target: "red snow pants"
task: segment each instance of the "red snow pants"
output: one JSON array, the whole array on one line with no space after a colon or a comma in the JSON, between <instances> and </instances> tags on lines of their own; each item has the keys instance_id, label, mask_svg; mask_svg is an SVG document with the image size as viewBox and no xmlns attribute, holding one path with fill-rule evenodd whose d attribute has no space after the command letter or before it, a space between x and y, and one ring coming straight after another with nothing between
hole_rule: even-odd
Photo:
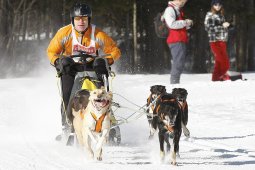
<instances>
[{"instance_id":1,"label":"red snow pants","mask_svg":"<svg viewBox=\"0 0 255 170\"><path fill-rule=\"evenodd\" d=\"M227 49L226 42L222 41L218 41L216 42L210 42L210 46L212 51L214 55L215 63L214 70L212 76L212 81L220 81L224 80L224 77L230 66L229 62L229 58L227 53Z\"/></svg>"}]
</instances>

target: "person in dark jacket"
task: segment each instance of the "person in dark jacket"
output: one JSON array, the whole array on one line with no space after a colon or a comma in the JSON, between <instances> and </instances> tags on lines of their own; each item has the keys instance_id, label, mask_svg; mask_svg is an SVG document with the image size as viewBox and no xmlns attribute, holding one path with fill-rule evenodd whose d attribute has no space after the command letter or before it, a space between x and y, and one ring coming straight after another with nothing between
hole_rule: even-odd
<instances>
[{"instance_id":1,"label":"person in dark jacket","mask_svg":"<svg viewBox=\"0 0 255 170\"><path fill-rule=\"evenodd\" d=\"M221 0L212 0L211 5L211 9L207 14L204 21L205 29L208 33L209 40L210 46L214 56L215 62L214 70L212 76L212 81L220 81L229 80L230 78L226 71L228 71L230 66L229 62L229 58L227 52L227 47L226 43L228 38L228 29L230 25L230 23L225 21L223 5Z\"/></svg>"}]
</instances>

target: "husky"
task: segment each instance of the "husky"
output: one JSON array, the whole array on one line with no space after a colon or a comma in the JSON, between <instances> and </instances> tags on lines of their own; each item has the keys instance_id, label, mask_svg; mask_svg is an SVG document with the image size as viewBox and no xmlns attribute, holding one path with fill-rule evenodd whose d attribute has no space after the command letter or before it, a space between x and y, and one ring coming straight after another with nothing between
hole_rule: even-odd
<instances>
[{"instance_id":1,"label":"husky","mask_svg":"<svg viewBox=\"0 0 255 170\"><path fill-rule=\"evenodd\" d=\"M74 117L73 124L75 132L78 142L80 146L84 147L90 159L96 158L100 162L102 159L102 148L104 143L107 139L109 134L111 123L110 116L111 118L112 92L106 92L104 86L100 89L96 89L91 91L88 99L88 103L86 107L81 107L81 109L77 111L74 108L72 112ZM95 143L95 147L96 148L92 149L92 143Z\"/></svg>"}]
</instances>

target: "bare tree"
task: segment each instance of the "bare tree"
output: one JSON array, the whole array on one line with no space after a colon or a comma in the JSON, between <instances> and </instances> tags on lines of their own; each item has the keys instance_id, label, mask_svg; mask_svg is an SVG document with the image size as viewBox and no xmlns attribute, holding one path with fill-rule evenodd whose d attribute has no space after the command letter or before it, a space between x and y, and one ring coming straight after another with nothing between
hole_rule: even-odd
<instances>
[{"instance_id":1,"label":"bare tree","mask_svg":"<svg viewBox=\"0 0 255 170\"><path fill-rule=\"evenodd\" d=\"M134 52L133 50L134 56L133 54L134 58L133 63L130 64L133 64L133 68L138 66L139 58L138 59L137 48L137 44L138 46L137 41L137 4L136 0L134 0L133 3L133 45L134 43L133 48ZM135 71L134 69L133 71Z\"/></svg>"}]
</instances>

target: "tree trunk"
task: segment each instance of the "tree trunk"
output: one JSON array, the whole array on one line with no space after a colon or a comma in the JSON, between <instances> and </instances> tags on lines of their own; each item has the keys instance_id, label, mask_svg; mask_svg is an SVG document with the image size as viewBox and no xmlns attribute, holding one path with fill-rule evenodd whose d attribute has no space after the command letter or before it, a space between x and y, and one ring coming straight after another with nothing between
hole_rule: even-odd
<instances>
[{"instance_id":1,"label":"tree trunk","mask_svg":"<svg viewBox=\"0 0 255 170\"><path fill-rule=\"evenodd\" d=\"M23 11L22 20L22 24L21 29L22 27L21 31L22 29L22 41L25 41L26 37L27 25L27 12L25 12L26 8L26 3L27 5L26 1L27 2L26 0L25 3L23 5Z\"/></svg>"},{"instance_id":2,"label":"tree trunk","mask_svg":"<svg viewBox=\"0 0 255 170\"><path fill-rule=\"evenodd\" d=\"M133 53L134 55L133 56L134 58L131 64L131 65L133 69L132 71L135 72L133 71L137 70L138 64L139 60L138 56L137 47L138 43L137 42L137 1L135 0L133 2L133 47L134 45Z\"/></svg>"},{"instance_id":3,"label":"tree trunk","mask_svg":"<svg viewBox=\"0 0 255 170\"><path fill-rule=\"evenodd\" d=\"M247 64L248 62L247 69L249 71L254 71L255 69L255 42L254 44L255 36L255 31L254 33L255 27L255 22L253 18L253 21L250 22L248 26L249 28L248 33L249 31L250 37L249 35L248 46L248 59ZM255 4L254 0L249 0L248 2L249 14L250 15L254 16Z\"/></svg>"},{"instance_id":4,"label":"tree trunk","mask_svg":"<svg viewBox=\"0 0 255 170\"><path fill-rule=\"evenodd\" d=\"M9 14L7 7L7 1L5 0L1 0L0 3L0 22L1 20L0 29L0 46L1 50L0 48L2 54L5 54L6 46L8 38L8 12Z\"/></svg>"},{"instance_id":5,"label":"tree trunk","mask_svg":"<svg viewBox=\"0 0 255 170\"><path fill-rule=\"evenodd\" d=\"M237 38L237 53L236 51L237 57L236 61L237 63L237 71L244 71L248 68L246 68L247 58L247 30L248 32L247 28L246 24L247 24L245 17L239 16L237 18L237 29L238 33Z\"/></svg>"}]
</instances>

